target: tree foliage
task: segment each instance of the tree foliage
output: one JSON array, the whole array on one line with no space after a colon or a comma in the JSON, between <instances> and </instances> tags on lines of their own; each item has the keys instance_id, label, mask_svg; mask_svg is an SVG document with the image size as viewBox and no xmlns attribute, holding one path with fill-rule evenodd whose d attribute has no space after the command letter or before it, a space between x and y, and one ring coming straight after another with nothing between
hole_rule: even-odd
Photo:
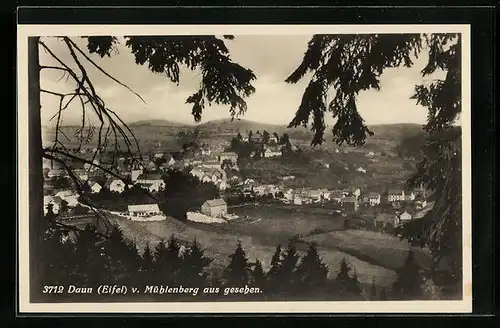
<instances>
[{"instance_id":1,"label":"tree foliage","mask_svg":"<svg viewBox=\"0 0 500 328\"><path fill-rule=\"evenodd\" d=\"M412 99L428 109L427 123L424 127L428 141L422 152L424 158L416 175L409 183L423 182L424 187L433 191L434 207L423 220L415 220L403 227L402 236L431 250L437 263L444 257L450 257L452 265L448 269L450 281L461 281L461 209L460 142L461 132L454 125L461 111L461 39L459 34L438 34L425 34L314 35L310 41L301 63L285 81L289 83L296 83L308 73L312 76L304 92L301 103L290 126L308 126L312 117L311 128L315 133L311 144L322 144L325 127L324 115L329 111L336 121L332 129L333 140L339 144L361 145L372 132L367 127L358 111L356 97L363 90L380 89L380 77L385 69L393 67L412 67L415 60L425 49L429 55L427 65L421 69L421 76L426 77L440 71L445 73L444 79L434 79L431 83L417 85ZM327 98L333 92L333 99L327 103Z\"/></svg>"},{"instance_id":2,"label":"tree foliage","mask_svg":"<svg viewBox=\"0 0 500 328\"><path fill-rule=\"evenodd\" d=\"M251 267L245 252L242 247L241 242L238 242L237 246L234 253L229 256L230 261L224 272L223 278L228 286L243 286L249 283L250 279Z\"/></svg>"}]
</instances>

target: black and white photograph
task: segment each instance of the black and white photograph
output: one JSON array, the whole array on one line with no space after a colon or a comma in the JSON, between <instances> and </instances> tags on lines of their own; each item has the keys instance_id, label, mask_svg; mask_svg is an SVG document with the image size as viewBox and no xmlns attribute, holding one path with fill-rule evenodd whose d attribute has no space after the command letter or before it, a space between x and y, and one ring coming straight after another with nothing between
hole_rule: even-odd
<instances>
[{"instance_id":1,"label":"black and white photograph","mask_svg":"<svg viewBox=\"0 0 500 328\"><path fill-rule=\"evenodd\" d=\"M468 25L280 26L267 25L77 26L26 26L18 26L19 293L21 311L33 312L332 312L471 312L471 250L470 104L469 29Z\"/></svg>"}]
</instances>

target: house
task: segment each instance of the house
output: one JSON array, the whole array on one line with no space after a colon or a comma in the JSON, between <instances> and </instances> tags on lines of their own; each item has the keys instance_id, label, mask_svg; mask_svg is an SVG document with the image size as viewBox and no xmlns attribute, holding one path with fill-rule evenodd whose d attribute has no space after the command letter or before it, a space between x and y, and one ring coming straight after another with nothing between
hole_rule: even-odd
<instances>
[{"instance_id":1,"label":"house","mask_svg":"<svg viewBox=\"0 0 500 328\"><path fill-rule=\"evenodd\" d=\"M141 217L148 216L157 215L161 215L162 213L159 208L157 204L142 204L138 205L128 205L128 209L127 211L129 216Z\"/></svg>"},{"instance_id":2,"label":"house","mask_svg":"<svg viewBox=\"0 0 500 328\"><path fill-rule=\"evenodd\" d=\"M391 214L387 213L379 213L374 220L374 226L380 229L394 228L398 224L397 217Z\"/></svg>"},{"instance_id":3,"label":"house","mask_svg":"<svg viewBox=\"0 0 500 328\"><path fill-rule=\"evenodd\" d=\"M220 180L215 183L218 189L222 191L226 190L227 188L227 182L224 180Z\"/></svg>"},{"instance_id":4,"label":"house","mask_svg":"<svg viewBox=\"0 0 500 328\"><path fill-rule=\"evenodd\" d=\"M130 177L132 182L138 181L137 180L137 178L141 175L143 174L143 169L134 169L131 171L131 175Z\"/></svg>"},{"instance_id":5,"label":"house","mask_svg":"<svg viewBox=\"0 0 500 328\"><path fill-rule=\"evenodd\" d=\"M325 200L331 200L332 193L333 192L327 189L319 189L319 190L321 194L321 198Z\"/></svg>"},{"instance_id":6,"label":"house","mask_svg":"<svg viewBox=\"0 0 500 328\"><path fill-rule=\"evenodd\" d=\"M405 191L405 199L403 200L408 201L414 201L416 197L413 191Z\"/></svg>"},{"instance_id":7,"label":"house","mask_svg":"<svg viewBox=\"0 0 500 328\"><path fill-rule=\"evenodd\" d=\"M371 206L375 206L380 205L381 201L381 194L379 193L373 192L369 192L367 198L368 198L368 202L370 205Z\"/></svg>"},{"instance_id":8,"label":"house","mask_svg":"<svg viewBox=\"0 0 500 328\"><path fill-rule=\"evenodd\" d=\"M278 138L275 136L273 135L269 137L269 143L272 143L277 144L278 142Z\"/></svg>"},{"instance_id":9,"label":"house","mask_svg":"<svg viewBox=\"0 0 500 328\"><path fill-rule=\"evenodd\" d=\"M416 201L415 204L415 209L419 210L424 209L427 205L427 201L425 200L421 201Z\"/></svg>"},{"instance_id":10,"label":"house","mask_svg":"<svg viewBox=\"0 0 500 328\"><path fill-rule=\"evenodd\" d=\"M258 132L252 135L252 141L255 143L261 143L262 141L262 136L260 132Z\"/></svg>"},{"instance_id":11,"label":"house","mask_svg":"<svg viewBox=\"0 0 500 328\"><path fill-rule=\"evenodd\" d=\"M303 200L301 196L297 194L296 193L293 197L293 203L296 205L301 205L303 204Z\"/></svg>"},{"instance_id":12,"label":"house","mask_svg":"<svg viewBox=\"0 0 500 328\"><path fill-rule=\"evenodd\" d=\"M155 162L154 162L150 160L145 160L142 162L142 166L146 169L152 171L156 170L157 167L156 166Z\"/></svg>"},{"instance_id":13,"label":"house","mask_svg":"<svg viewBox=\"0 0 500 328\"><path fill-rule=\"evenodd\" d=\"M46 215L48 212L48 205L51 204L52 204L52 211L54 214L58 214L61 208L62 201L63 201L60 197L56 196L44 196L44 214Z\"/></svg>"},{"instance_id":14,"label":"house","mask_svg":"<svg viewBox=\"0 0 500 328\"><path fill-rule=\"evenodd\" d=\"M330 199L334 200L335 201L340 203L341 199L345 197L345 195L343 191L339 190L335 190L331 192Z\"/></svg>"},{"instance_id":15,"label":"house","mask_svg":"<svg viewBox=\"0 0 500 328\"><path fill-rule=\"evenodd\" d=\"M78 201L79 195L70 190L63 190L65 191L60 191L55 194L55 197L59 197L62 200L66 201L68 205L68 206L73 207L80 203Z\"/></svg>"},{"instance_id":16,"label":"house","mask_svg":"<svg viewBox=\"0 0 500 328\"><path fill-rule=\"evenodd\" d=\"M264 152L263 154L265 158L277 157L282 156L282 152L279 148L275 147L268 147Z\"/></svg>"},{"instance_id":17,"label":"house","mask_svg":"<svg viewBox=\"0 0 500 328\"><path fill-rule=\"evenodd\" d=\"M202 166L206 168L219 169L221 168L221 163L218 161L214 160L210 160L208 161L204 161L202 164Z\"/></svg>"},{"instance_id":18,"label":"house","mask_svg":"<svg viewBox=\"0 0 500 328\"><path fill-rule=\"evenodd\" d=\"M99 193L101 191L102 187L98 182L90 182L89 184L91 192L92 193Z\"/></svg>"},{"instance_id":19,"label":"house","mask_svg":"<svg viewBox=\"0 0 500 328\"><path fill-rule=\"evenodd\" d=\"M358 172L362 173L366 173L366 169L362 168L364 167L359 167L355 170Z\"/></svg>"},{"instance_id":20,"label":"house","mask_svg":"<svg viewBox=\"0 0 500 328\"><path fill-rule=\"evenodd\" d=\"M307 196L312 199L315 200L321 200L322 196L322 194L321 190L317 189L311 189L310 191L309 189Z\"/></svg>"},{"instance_id":21,"label":"house","mask_svg":"<svg viewBox=\"0 0 500 328\"><path fill-rule=\"evenodd\" d=\"M160 159L165 157L164 156L163 152L156 152L153 157L156 159Z\"/></svg>"},{"instance_id":22,"label":"house","mask_svg":"<svg viewBox=\"0 0 500 328\"><path fill-rule=\"evenodd\" d=\"M107 187L110 191L114 192L121 193L125 190L126 185L125 184L122 180L118 179L108 179L107 183Z\"/></svg>"},{"instance_id":23,"label":"house","mask_svg":"<svg viewBox=\"0 0 500 328\"><path fill-rule=\"evenodd\" d=\"M361 195L361 190L358 188L357 188L353 191L352 195L357 198L359 198Z\"/></svg>"},{"instance_id":24,"label":"house","mask_svg":"<svg viewBox=\"0 0 500 328\"><path fill-rule=\"evenodd\" d=\"M421 186L422 187L416 188L413 190L413 194L414 194L416 198L420 198L425 199L427 195L426 190L426 189Z\"/></svg>"},{"instance_id":25,"label":"house","mask_svg":"<svg viewBox=\"0 0 500 328\"><path fill-rule=\"evenodd\" d=\"M388 195L388 201L391 202L401 201L405 201L405 194L404 190L389 190Z\"/></svg>"},{"instance_id":26,"label":"house","mask_svg":"<svg viewBox=\"0 0 500 328\"><path fill-rule=\"evenodd\" d=\"M282 176L281 179L285 181L287 181L294 180L295 178L295 176L291 175L287 176Z\"/></svg>"},{"instance_id":27,"label":"house","mask_svg":"<svg viewBox=\"0 0 500 328\"><path fill-rule=\"evenodd\" d=\"M208 216L213 217L221 217L227 214L228 213L227 206L226 202L222 199L212 199L214 200L209 200L205 201L201 207L201 213Z\"/></svg>"},{"instance_id":28,"label":"house","mask_svg":"<svg viewBox=\"0 0 500 328\"><path fill-rule=\"evenodd\" d=\"M262 185L258 185L253 188L254 193L260 196L263 196L265 194L266 190L266 187L268 186Z\"/></svg>"},{"instance_id":29,"label":"house","mask_svg":"<svg viewBox=\"0 0 500 328\"><path fill-rule=\"evenodd\" d=\"M414 220L416 219L420 219L424 217L428 212L432 210L434 206L434 202L431 202L427 204L427 206L420 211L415 214L413 218Z\"/></svg>"},{"instance_id":30,"label":"house","mask_svg":"<svg viewBox=\"0 0 500 328\"><path fill-rule=\"evenodd\" d=\"M48 171L47 176L48 178L59 177L64 175L65 171L66 170L60 169L52 169Z\"/></svg>"},{"instance_id":31,"label":"house","mask_svg":"<svg viewBox=\"0 0 500 328\"><path fill-rule=\"evenodd\" d=\"M212 150L208 147L202 147L201 150L201 155L204 156L210 156L212 152Z\"/></svg>"},{"instance_id":32,"label":"house","mask_svg":"<svg viewBox=\"0 0 500 328\"><path fill-rule=\"evenodd\" d=\"M238 154L234 152L223 152L218 156L218 160L221 165L225 160L229 160L231 163L236 164L237 164L238 156Z\"/></svg>"},{"instance_id":33,"label":"house","mask_svg":"<svg viewBox=\"0 0 500 328\"><path fill-rule=\"evenodd\" d=\"M342 197L344 198L340 199L340 203L342 207L348 210L358 211L359 207L359 205L358 201L356 197Z\"/></svg>"},{"instance_id":34,"label":"house","mask_svg":"<svg viewBox=\"0 0 500 328\"><path fill-rule=\"evenodd\" d=\"M160 174L141 174L138 178L137 176L136 184L138 184L146 188L151 192L157 192L160 190L165 188L165 183L162 178Z\"/></svg>"},{"instance_id":35,"label":"house","mask_svg":"<svg viewBox=\"0 0 500 328\"><path fill-rule=\"evenodd\" d=\"M405 210L403 213L399 214L396 215L397 225L402 224L404 223L412 220L412 216Z\"/></svg>"}]
</instances>

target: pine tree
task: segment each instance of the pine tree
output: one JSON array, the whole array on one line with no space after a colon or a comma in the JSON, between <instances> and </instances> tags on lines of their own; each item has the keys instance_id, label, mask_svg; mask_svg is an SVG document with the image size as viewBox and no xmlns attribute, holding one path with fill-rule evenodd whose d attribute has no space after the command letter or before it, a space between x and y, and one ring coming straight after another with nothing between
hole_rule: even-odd
<instances>
[{"instance_id":1,"label":"pine tree","mask_svg":"<svg viewBox=\"0 0 500 328\"><path fill-rule=\"evenodd\" d=\"M300 257L298 253L295 240L290 239L284 251L277 276L276 287L278 292L285 293L295 293L298 286L299 280L296 271L297 265Z\"/></svg>"},{"instance_id":2,"label":"pine tree","mask_svg":"<svg viewBox=\"0 0 500 328\"><path fill-rule=\"evenodd\" d=\"M251 282L253 286L263 289L265 288L266 279L266 275L263 268L262 263L261 261L257 259L251 272Z\"/></svg>"},{"instance_id":3,"label":"pine tree","mask_svg":"<svg viewBox=\"0 0 500 328\"><path fill-rule=\"evenodd\" d=\"M247 258L245 251L243 249L240 241L239 240L234 253L229 256L230 262L226 268L224 272L223 277L225 281L227 286L232 286L236 287L243 286L249 283L250 275L250 265Z\"/></svg>"},{"instance_id":4,"label":"pine tree","mask_svg":"<svg viewBox=\"0 0 500 328\"><path fill-rule=\"evenodd\" d=\"M300 263L297 268L297 274L300 280L301 290L306 292L308 291L313 292L321 288L324 288L326 281L328 273L328 268L322 261L318 253L317 247L315 243L311 243L305 255L301 259Z\"/></svg>"},{"instance_id":5,"label":"pine tree","mask_svg":"<svg viewBox=\"0 0 500 328\"><path fill-rule=\"evenodd\" d=\"M82 285L93 286L98 286L99 284L112 282L112 272L104 269L107 264L107 259L104 252L102 239L97 235L95 226L91 225L87 225L82 232L79 233L75 242L75 272L74 283L78 283Z\"/></svg>"},{"instance_id":6,"label":"pine tree","mask_svg":"<svg viewBox=\"0 0 500 328\"><path fill-rule=\"evenodd\" d=\"M263 144L267 144L269 143L270 135L268 131L264 130L262 136L262 142Z\"/></svg>"},{"instance_id":7,"label":"pine tree","mask_svg":"<svg viewBox=\"0 0 500 328\"><path fill-rule=\"evenodd\" d=\"M111 275L113 282L123 282L127 281L139 271L140 267L140 258L135 243L127 242L120 227L115 223L112 228L109 236L102 244L103 253L106 260L104 269Z\"/></svg>"},{"instance_id":8,"label":"pine tree","mask_svg":"<svg viewBox=\"0 0 500 328\"><path fill-rule=\"evenodd\" d=\"M183 254L182 258L182 262L179 273L179 282L185 285L198 286L204 286L207 282L208 276L205 270L210 264L212 261L212 259L204 256L204 251L199 244L195 238L191 244L189 248L187 248Z\"/></svg>"},{"instance_id":9,"label":"pine tree","mask_svg":"<svg viewBox=\"0 0 500 328\"><path fill-rule=\"evenodd\" d=\"M270 293L274 293L278 291L277 287L280 282L279 281L280 277L279 276L281 268L282 256L283 256L282 252L281 245L277 245L275 252L272 257L271 262L271 266L268 272L267 277L267 283L266 290Z\"/></svg>"},{"instance_id":10,"label":"pine tree","mask_svg":"<svg viewBox=\"0 0 500 328\"><path fill-rule=\"evenodd\" d=\"M417 262L415 258L414 252L411 248L405 261L403 267L397 270L397 278L393 285L393 295L402 299L418 299L422 297L422 278L420 272L420 267Z\"/></svg>"},{"instance_id":11,"label":"pine tree","mask_svg":"<svg viewBox=\"0 0 500 328\"><path fill-rule=\"evenodd\" d=\"M154 254L154 261L155 281L160 284L165 284L163 283L171 284L176 283L182 260L180 252L181 247L178 240L172 234L167 243L163 240L156 246Z\"/></svg>"},{"instance_id":12,"label":"pine tree","mask_svg":"<svg viewBox=\"0 0 500 328\"><path fill-rule=\"evenodd\" d=\"M359 281L358 281L356 273L354 271L352 277L350 274L351 271L353 271L351 267L348 264L345 258L343 258L340 265L340 269L337 275L336 280L338 284L339 288L341 292L345 292L357 295L360 295L362 291L359 285Z\"/></svg>"},{"instance_id":13,"label":"pine tree","mask_svg":"<svg viewBox=\"0 0 500 328\"><path fill-rule=\"evenodd\" d=\"M151 274L153 270L154 266L154 256L153 252L150 247L149 242L147 242L144 251L142 255L141 267L141 271L147 273Z\"/></svg>"}]
</instances>

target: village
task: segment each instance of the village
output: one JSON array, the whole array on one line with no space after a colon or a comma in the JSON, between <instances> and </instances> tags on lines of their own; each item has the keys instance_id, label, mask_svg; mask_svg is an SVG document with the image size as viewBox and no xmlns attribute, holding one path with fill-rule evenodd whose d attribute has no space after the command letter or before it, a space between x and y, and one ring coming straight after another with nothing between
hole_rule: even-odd
<instances>
[{"instance_id":1,"label":"village","mask_svg":"<svg viewBox=\"0 0 500 328\"><path fill-rule=\"evenodd\" d=\"M286 136L249 131L248 136L235 135L229 143L206 143L199 145L193 143L185 145L181 151L171 151L161 148L161 142L157 142L154 148L139 156L119 156L102 153L96 156L97 149L78 150L81 157L89 159L83 163L77 162L71 163L72 170L71 174L63 167L55 167L53 162L44 161L45 191L44 205L46 212L49 204L53 212L68 220L92 215L89 205L79 201L79 194L74 186L77 181L87 193L98 195L104 191L116 194L121 194L134 187L152 194L159 194L167 187L163 176L171 170L182 171L197 179L202 183L212 184L217 188L219 197L205 200L199 208L186 212L186 220L201 223L221 223L238 219L238 215L231 214L231 208L251 204L267 203L286 208L301 208L305 211L329 213L334 217L363 217L371 222L371 228L387 231L405 222L421 216L433 205L427 203L427 195L425 190L421 188L410 189L392 188L388 186L380 186L380 192L367 191L360 188L338 189L328 188L292 187L291 183L296 177L292 175L279 175L280 183L272 184L260 182L256 177L242 177L239 168L240 162L264 159L277 159L297 149ZM167 215L161 211L157 202L135 203L131 202L125 211L110 211L110 213L136 221L154 221L166 219ZM369 150L365 155L370 158L375 154ZM357 171L362 173L363 168L359 167ZM366 224L359 228L366 229Z\"/></svg>"}]
</instances>

